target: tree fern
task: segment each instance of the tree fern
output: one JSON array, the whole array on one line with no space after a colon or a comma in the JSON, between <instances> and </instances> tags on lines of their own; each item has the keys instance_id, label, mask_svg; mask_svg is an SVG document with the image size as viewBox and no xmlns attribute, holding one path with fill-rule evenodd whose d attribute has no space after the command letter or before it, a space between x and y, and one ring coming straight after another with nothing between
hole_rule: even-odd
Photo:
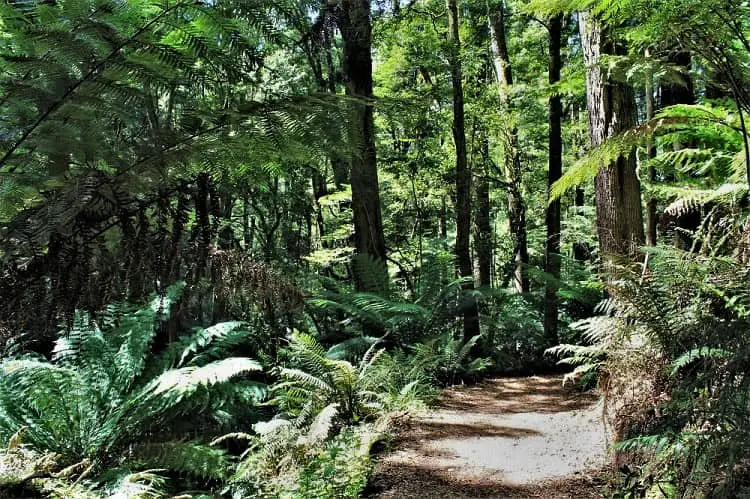
<instances>
[{"instance_id":1,"label":"tree fern","mask_svg":"<svg viewBox=\"0 0 750 499\"><path fill-rule=\"evenodd\" d=\"M142 257L143 282L182 279L184 275L164 276L164 236L151 259L143 247L138 257L125 255L138 244L129 240L133 221L138 219L140 244L151 235L147 226L154 207L162 203L162 213L172 212L177 222L169 258L173 269L189 250L179 235L186 203L177 208L170 206L169 196L179 192L184 197L197 176L206 175L219 185L249 185L268 163L285 170L299 163L321 164L333 149L345 157L353 143L345 98L326 94L272 90L271 72L261 72L265 49L287 45L285 18L299 14L296 4L283 0L246 3L232 1L159 3L148 0L72 0L64 2L14 2L1 5L0 14L4 35L0 43L0 124L5 132L0 135L0 219L3 291L14 288L24 292L2 295L2 318L19 316L33 295L50 309L49 315L71 315L73 308L100 309L110 292L118 299L129 284L117 281L130 275L127 262ZM14 273L20 254L36 262ZM47 288L47 299L38 299L45 291L38 283L52 280L60 285ZM168 220L160 217L158 230L163 237ZM90 273L90 265L102 267ZM113 238L123 244L111 246Z\"/></svg>"},{"instance_id":2,"label":"tree fern","mask_svg":"<svg viewBox=\"0 0 750 499\"><path fill-rule=\"evenodd\" d=\"M739 131L729 112L724 109L700 105L677 105L663 109L654 119L635 128L607 140L571 167L552 187L551 199L557 199L570 189L595 176L602 164L606 164L623 155L635 154L635 147L644 145L648 137L664 137L664 143L668 144L675 139L678 133L683 133L682 139L691 138L708 143L715 143L730 147L735 150L729 156L733 162L736 154L741 146ZM711 171L719 174L715 181L722 182L736 177L737 165L729 169L727 151L707 149L680 151L664 151L648 163L664 171L677 171L681 169L685 172L704 174ZM723 162L722 167L712 167L710 163ZM744 170L744 158L741 170Z\"/></svg>"}]
</instances>

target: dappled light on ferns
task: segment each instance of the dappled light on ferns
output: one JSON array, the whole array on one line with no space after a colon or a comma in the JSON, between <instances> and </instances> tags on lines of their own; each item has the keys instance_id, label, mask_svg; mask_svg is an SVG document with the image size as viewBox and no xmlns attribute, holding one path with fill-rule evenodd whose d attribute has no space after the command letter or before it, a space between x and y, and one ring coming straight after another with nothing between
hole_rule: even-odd
<instances>
[{"instance_id":1,"label":"dappled light on ferns","mask_svg":"<svg viewBox=\"0 0 750 499\"><path fill-rule=\"evenodd\" d=\"M90 468L88 479L106 478L106 470L125 450L145 468L171 470L206 479L220 479L227 473L227 457L221 449L185 440L173 424L184 415L202 413L208 417L219 417L221 411L236 400L235 392L255 389L236 380L246 375L260 371L262 366L249 358L221 357L222 340L243 327L242 323L220 324L185 338L182 344L155 357L150 350L160 322L168 318L171 304L179 295L183 286L172 286L164 297L155 298L150 306L141 309L126 305L115 308L114 314L98 321L83 313L77 315L72 328L61 332L52 360L48 361L21 354L3 361L0 382L0 438L8 440L23 427L20 438L24 446L38 454L54 456L54 466L59 468L85 462Z\"/></svg>"}]
</instances>

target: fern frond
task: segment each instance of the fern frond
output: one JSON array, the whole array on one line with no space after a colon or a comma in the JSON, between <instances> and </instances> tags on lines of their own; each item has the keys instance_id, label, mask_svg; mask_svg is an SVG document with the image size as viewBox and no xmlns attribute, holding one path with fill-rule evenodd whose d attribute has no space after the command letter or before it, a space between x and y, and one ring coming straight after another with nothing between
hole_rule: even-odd
<instances>
[{"instance_id":1,"label":"fern frond","mask_svg":"<svg viewBox=\"0 0 750 499\"><path fill-rule=\"evenodd\" d=\"M646 139L687 129L696 132L704 130L714 134L716 127L731 131L735 131L727 113L722 110L702 105L678 105L665 108L652 120L606 140L598 147L589 152L586 156L577 162L551 187L550 202L559 199L570 189L594 177L602 166L612 163L617 158L634 154L636 147L644 144ZM676 153L669 156L662 155L661 160L685 160L691 153Z\"/></svg>"},{"instance_id":2,"label":"fern frond","mask_svg":"<svg viewBox=\"0 0 750 499\"><path fill-rule=\"evenodd\" d=\"M227 455L222 449L194 442L182 442L176 441L137 445L133 447L133 452L136 457L144 462L149 467L172 470L189 475L201 478L219 480L225 479L229 473L229 463Z\"/></svg>"},{"instance_id":3,"label":"fern frond","mask_svg":"<svg viewBox=\"0 0 750 499\"><path fill-rule=\"evenodd\" d=\"M346 340L331 347L326 353L326 357L332 360L351 360L362 355L367 353L374 344L378 343L381 339L368 336L360 336Z\"/></svg>"},{"instance_id":4,"label":"fern frond","mask_svg":"<svg viewBox=\"0 0 750 499\"><path fill-rule=\"evenodd\" d=\"M719 359L724 360L732 356L732 353L724 349L716 348L697 348L686 352L677 358L670 364L671 374L674 376L683 368L699 359Z\"/></svg>"},{"instance_id":5,"label":"fern frond","mask_svg":"<svg viewBox=\"0 0 750 499\"><path fill-rule=\"evenodd\" d=\"M312 445L324 441L328 436L333 425L335 419L338 415L338 403L331 403L320 411L312 422L304 438L305 445Z\"/></svg>"},{"instance_id":6,"label":"fern frond","mask_svg":"<svg viewBox=\"0 0 750 499\"><path fill-rule=\"evenodd\" d=\"M177 363L177 367L184 366L188 360L190 356L195 354L206 347L214 341L219 340L225 337L230 333L245 325L239 321L231 321L217 324L205 329L199 329L195 334L191 336L190 341L184 348Z\"/></svg>"},{"instance_id":7,"label":"fern frond","mask_svg":"<svg viewBox=\"0 0 750 499\"><path fill-rule=\"evenodd\" d=\"M288 380L287 383L300 385L307 389L319 390L320 392L327 393L333 392L334 390L327 382L320 378L299 369L283 368L280 373L282 377ZM278 389L285 389L288 385L283 383L275 387Z\"/></svg>"},{"instance_id":8,"label":"fern frond","mask_svg":"<svg viewBox=\"0 0 750 499\"><path fill-rule=\"evenodd\" d=\"M112 487L107 490L108 496L112 499L158 499L166 496L166 478L158 474L165 469L152 469L138 472L129 473L124 476Z\"/></svg>"},{"instance_id":9,"label":"fern frond","mask_svg":"<svg viewBox=\"0 0 750 499\"><path fill-rule=\"evenodd\" d=\"M156 378L145 387L145 391L153 395L166 395L180 399L189 396L202 387L209 387L216 384L225 383L234 378L241 375L262 370L262 366L257 362L250 359L237 357L220 360L201 367L185 367L168 371Z\"/></svg>"}]
</instances>

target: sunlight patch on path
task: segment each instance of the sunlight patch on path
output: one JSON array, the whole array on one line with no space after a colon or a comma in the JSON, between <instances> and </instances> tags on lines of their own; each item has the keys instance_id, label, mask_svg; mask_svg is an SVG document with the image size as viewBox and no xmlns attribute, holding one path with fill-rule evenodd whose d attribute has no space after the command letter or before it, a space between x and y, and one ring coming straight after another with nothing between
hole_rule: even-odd
<instances>
[{"instance_id":1,"label":"sunlight patch on path","mask_svg":"<svg viewBox=\"0 0 750 499\"><path fill-rule=\"evenodd\" d=\"M402 433L397 450L379 460L373 480L374 497L433 497L447 499L457 497L596 497L589 494L592 490L582 490L579 496L575 488L588 479L588 472L603 468L607 458L607 441L602 419L602 407L593 396L579 394L562 389L559 377L529 377L492 380L475 386L454 388L445 391L436 409L412 422ZM575 489L572 493L562 492L566 487Z\"/></svg>"},{"instance_id":2,"label":"sunlight patch on path","mask_svg":"<svg viewBox=\"0 0 750 499\"><path fill-rule=\"evenodd\" d=\"M444 423L475 421L484 426L489 425L507 430L508 436L480 436L468 438L447 438L425 442L421 450L427 454L441 456L434 459L433 465L451 470L468 478L479 475L495 475L500 482L515 485L525 485L580 473L603 466L606 459L606 440L599 408L550 414L528 413L518 413L507 416L496 416L490 419L483 415L440 412L435 419Z\"/></svg>"}]
</instances>

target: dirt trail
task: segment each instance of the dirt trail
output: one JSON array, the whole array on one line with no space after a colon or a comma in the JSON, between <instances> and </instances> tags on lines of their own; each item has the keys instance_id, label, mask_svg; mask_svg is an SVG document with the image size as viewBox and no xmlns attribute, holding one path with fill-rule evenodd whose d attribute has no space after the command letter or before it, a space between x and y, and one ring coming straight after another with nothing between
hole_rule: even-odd
<instances>
[{"instance_id":1,"label":"dirt trail","mask_svg":"<svg viewBox=\"0 0 750 499\"><path fill-rule=\"evenodd\" d=\"M369 488L369 497L394 498L433 498L437 499L527 497L532 498L590 498L602 496L593 472L602 467L606 459L606 437L601 418L601 406L593 395L576 393L562 388L560 377L498 378L478 385L453 388L444 391L435 409L423 416L415 419L402 429L395 449L378 461Z\"/></svg>"}]
</instances>

